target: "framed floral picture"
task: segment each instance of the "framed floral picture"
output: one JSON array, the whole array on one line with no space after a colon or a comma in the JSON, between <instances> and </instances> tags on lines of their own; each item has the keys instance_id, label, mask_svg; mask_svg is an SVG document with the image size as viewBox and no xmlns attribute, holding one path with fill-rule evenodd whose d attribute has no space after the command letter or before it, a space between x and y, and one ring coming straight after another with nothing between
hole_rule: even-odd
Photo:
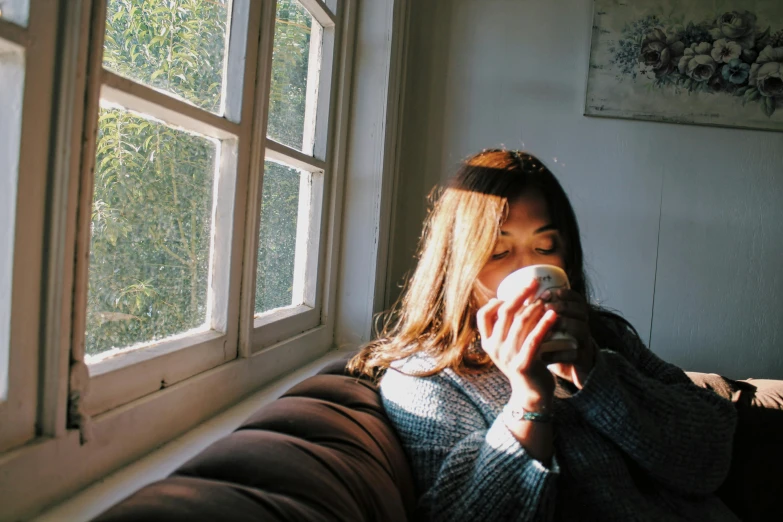
<instances>
[{"instance_id":1,"label":"framed floral picture","mask_svg":"<svg viewBox=\"0 0 783 522\"><path fill-rule=\"evenodd\" d=\"M594 0L594 18L585 109L585 115L774 130L783 131L783 0L734 1L706 0L675 1L671 0Z\"/></svg>"}]
</instances>

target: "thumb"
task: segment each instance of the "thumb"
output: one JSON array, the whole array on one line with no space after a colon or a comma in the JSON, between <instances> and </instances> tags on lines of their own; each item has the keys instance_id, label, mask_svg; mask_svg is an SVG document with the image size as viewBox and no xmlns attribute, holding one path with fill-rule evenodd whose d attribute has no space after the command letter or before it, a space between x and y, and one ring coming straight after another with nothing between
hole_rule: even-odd
<instances>
[{"instance_id":1,"label":"thumb","mask_svg":"<svg viewBox=\"0 0 783 522\"><path fill-rule=\"evenodd\" d=\"M570 380L573 367L572 365L561 363L553 363L546 366L553 374L566 380Z\"/></svg>"}]
</instances>

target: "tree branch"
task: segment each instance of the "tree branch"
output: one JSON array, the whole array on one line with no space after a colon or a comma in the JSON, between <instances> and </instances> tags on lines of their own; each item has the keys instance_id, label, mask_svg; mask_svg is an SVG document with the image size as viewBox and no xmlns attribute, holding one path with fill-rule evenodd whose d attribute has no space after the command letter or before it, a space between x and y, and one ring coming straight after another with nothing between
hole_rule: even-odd
<instances>
[{"instance_id":1,"label":"tree branch","mask_svg":"<svg viewBox=\"0 0 783 522\"><path fill-rule=\"evenodd\" d=\"M167 245L162 241L158 243L163 249L173 257L182 263L186 267L190 267L192 263L177 254Z\"/></svg>"}]
</instances>

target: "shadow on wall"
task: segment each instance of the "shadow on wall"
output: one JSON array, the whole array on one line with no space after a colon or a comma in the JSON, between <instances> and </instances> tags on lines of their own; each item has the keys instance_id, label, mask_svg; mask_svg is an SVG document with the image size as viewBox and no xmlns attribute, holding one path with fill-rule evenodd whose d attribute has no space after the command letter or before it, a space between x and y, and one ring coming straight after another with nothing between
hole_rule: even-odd
<instances>
[{"instance_id":1,"label":"shadow on wall","mask_svg":"<svg viewBox=\"0 0 783 522\"><path fill-rule=\"evenodd\" d=\"M411 1L409 49L427 49L426 53L409 53L408 58L403 110L405 115L402 125L399 147L401 151L399 175L393 207L389 270L387 274L385 301L386 308L390 307L399 296L406 272L414 267L415 245L410 242L411 237L419 238L428 207L425 197L433 186L440 182L441 158L446 103L445 94L448 90L448 68L451 45L452 7L450 2L436 1Z\"/></svg>"}]
</instances>

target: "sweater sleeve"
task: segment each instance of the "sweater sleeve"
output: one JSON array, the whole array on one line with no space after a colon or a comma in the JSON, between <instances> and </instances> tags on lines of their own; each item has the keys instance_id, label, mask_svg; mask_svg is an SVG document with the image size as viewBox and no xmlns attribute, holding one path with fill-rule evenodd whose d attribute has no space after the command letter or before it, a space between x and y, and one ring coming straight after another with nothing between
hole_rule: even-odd
<instances>
[{"instance_id":1,"label":"sweater sleeve","mask_svg":"<svg viewBox=\"0 0 783 522\"><path fill-rule=\"evenodd\" d=\"M610 350L600 350L597 355L595 365L582 389L568 400L581 414L586 421L611 440L654 479L667 488L681 494L704 495L714 493L724 480L730 468L733 437L737 416L734 405L711 391L695 385L682 370L660 359L647 349L637 335L623 331L625 353L621 354Z\"/></svg>"},{"instance_id":2,"label":"sweater sleeve","mask_svg":"<svg viewBox=\"0 0 783 522\"><path fill-rule=\"evenodd\" d=\"M554 456L550 469L528 455L499 417L489 426L479 411L458 388L442 376L414 377L390 369L382 380L381 391L385 408L400 436L414 471L420 500L419 508L426 520L439 521L512 520L551 520L554 512L555 485L558 469Z\"/></svg>"}]
</instances>

